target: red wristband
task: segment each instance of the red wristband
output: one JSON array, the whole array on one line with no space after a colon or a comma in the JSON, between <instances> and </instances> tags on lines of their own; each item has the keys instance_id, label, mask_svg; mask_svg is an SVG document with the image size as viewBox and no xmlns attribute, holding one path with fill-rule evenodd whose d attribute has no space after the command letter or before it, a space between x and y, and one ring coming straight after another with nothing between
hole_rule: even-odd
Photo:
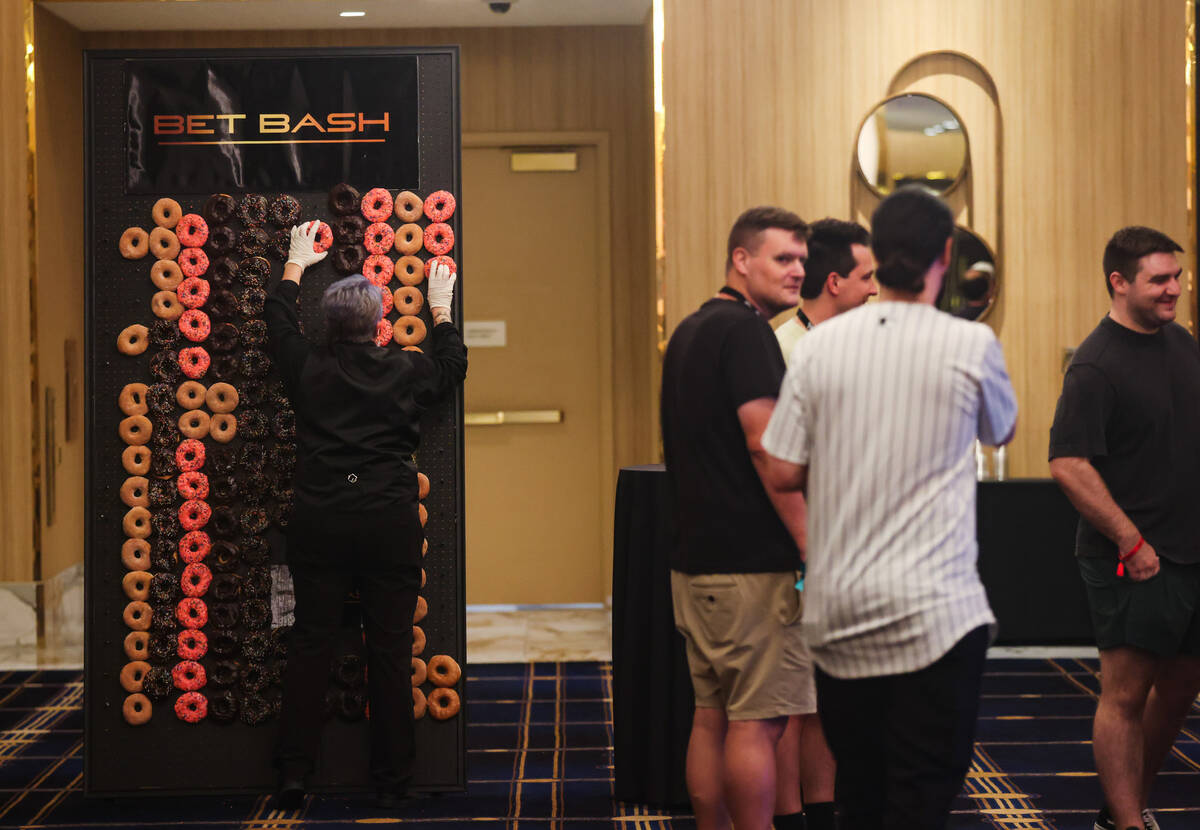
<instances>
[{"instance_id":1,"label":"red wristband","mask_svg":"<svg viewBox=\"0 0 1200 830\"><path fill-rule=\"evenodd\" d=\"M1140 537L1138 541L1127 553L1118 556L1118 562L1125 562L1137 553L1142 547L1144 543L1144 538Z\"/></svg>"}]
</instances>

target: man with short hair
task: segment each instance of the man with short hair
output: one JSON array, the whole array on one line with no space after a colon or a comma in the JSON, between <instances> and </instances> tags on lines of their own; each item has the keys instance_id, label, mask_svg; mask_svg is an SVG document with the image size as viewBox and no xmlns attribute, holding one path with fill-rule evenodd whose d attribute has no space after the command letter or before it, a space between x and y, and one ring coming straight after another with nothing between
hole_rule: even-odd
<instances>
[{"instance_id":1,"label":"man with short hair","mask_svg":"<svg viewBox=\"0 0 1200 830\"><path fill-rule=\"evenodd\" d=\"M968 267L959 285L959 289L965 303L953 312L954 316L969 320L974 320L980 317L990 304L994 294L994 265L985 261L977 261Z\"/></svg>"},{"instance_id":2,"label":"man with short hair","mask_svg":"<svg viewBox=\"0 0 1200 830\"><path fill-rule=\"evenodd\" d=\"M874 279L875 261L871 252L869 231L858 223L826 218L814 223L808 243L809 257L805 267L806 276L801 288L802 305L795 314L775 330L786 363L790 361L791 352L806 331L827 319L862 305L879 293Z\"/></svg>"},{"instance_id":3,"label":"man with short hair","mask_svg":"<svg viewBox=\"0 0 1200 830\"><path fill-rule=\"evenodd\" d=\"M671 556L672 595L676 625L685 638L696 707L687 755L687 783L699 830L727 830L732 822L740 830L768 830L775 798L775 747L787 716L815 712L815 690L799 630L800 600L795 584L801 563L804 503L802 494L783 494L763 484L766 458L760 439L770 417L785 367L768 319L797 304L807 255L808 226L795 214L775 207L747 209L734 224L728 238L725 287L679 324L668 343L663 368L661 419L666 465L673 490L680 538Z\"/></svg>"},{"instance_id":4,"label":"man with short hair","mask_svg":"<svg viewBox=\"0 0 1200 830\"><path fill-rule=\"evenodd\" d=\"M1050 472L1080 513L1076 544L1077 561L1087 589L1101 665L1101 691L1093 726L1093 752L1106 803L1095 820L1095 830L1158 828L1147 804L1152 784L1200 688L1200 431L1200 350L1188 331L1174 322L1180 292L1179 245L1161 231L1133 225L1117 231L1106 245L1102 262L1111 305L1109 313L1078 348L1066 372L1050 436Z\"/></svg>"}]
</instances>

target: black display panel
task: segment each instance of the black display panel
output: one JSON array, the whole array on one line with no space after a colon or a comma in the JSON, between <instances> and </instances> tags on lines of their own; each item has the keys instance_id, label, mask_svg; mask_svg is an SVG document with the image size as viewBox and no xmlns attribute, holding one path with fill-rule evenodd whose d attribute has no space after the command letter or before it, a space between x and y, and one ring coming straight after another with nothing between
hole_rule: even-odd
<instances>
[{"instance_id":1,"label":"black display panel","mask_svg":"<svg viewBox=\"0 0 1200 830\"><path fill-rule=\"evenodd\" d=\"M126 133L126 192L148 194L167 192L204 194L216 191L327 189L340 182L370 181L393 190L419 188L418 139L418 56L411 55L261 58L133 59L124 62Z\"/></svg>"},{"instance_id":2,"label":"black display panel","mask_svg":"<svg viewBox=\"0 0 1200 830\"><path fill-rule=\"evenodd\" d=\"M362 61L380 65L399 59L415 67L416 140L403 162L416 172L409 189L423 197L438 189L461 194L458 51L455 47L333 50L234 50L166 52L94 51L85 53L86 440L89 448L85 484L85 794L110 796L267 792L277 783L270 763L279 718L269 714L251 725L239 716L224 724L211 717L192 725L176 717L177 688L155 703L149 722L133 727L123 717L122 669L132 662L124 647L131 630L122 614L131 600L124 579L131 570L122 558L129 508L120 492L130 475L124 465L118 398L126 383L155 383L162 352L193 344L184 340L167 347L156 341L141 355L120 354L117 335L130 324L146 325L154 335L167 333L151 307L154 255L128 260L118 249L127 228L155 229L152 209L160 198L174 198L183 213L201 213L212 194L224 192L240 204L248 194L231 187L193 192L168 187L144 193L128 192L127 66L182 61L191 64L230 61L252 72L258 61L326 60L343 67ZM281 505L286 496L287 432L286 401L273 397L275 371L240 359L247 350L258 350L253 279L239 271L231 287L238 302L222 313L207 305L214 324L229 318L241 331L233 382L253 390L238 406L238 435L220 447L203 438L210 451L232 450L234 489L209 495L214 507L230 507L237 519L232 538L244 548L233 568L247 597L268 599L273 607L264 621L261 606L243 603L236 623L242 650L225 659L214 654L217 636L209 636L210 653L199 659L211 684L222 678L229 689L228 660L239 663L238 688L272 704L281 654L273 644L281 626L274 609L286 554ZM429 478L426 570L427 617L419 623L428 640L423 657L444 653L465 664L463 553L463 403L461 391L424 413L416 464ZM314 791L369 789L368 723L354 694L341 694L323 728L321 760L311 782ZM430 792L465 788L465 681L456 685L464 708L458 716L440 722L424 716L417 724L417 763L413 788ZM270 212L266 221L238 212L226 222L214 222L203 248L213 264L223 256L253 258L242 246L259 244L249 232L260 228L267 236L265 288L279 279L285 257L277 242L285 227ZM170 514L182 505L177 496L152 505L151 558L146 572L182 578L183 563L166 559L170 547L152 544L180 532ZM339 277L331 256L304 272L299 311L306 333L316 341L322 336L319 303L323 290ZM297 200L302 218L334 221L327 184L254 188L270 202L285 194ZM331 684L336 691L364 652L357 604L350 598ZM376 186L398 191L372 167L340 179L363 193ZM447 221L456 236L450 257L463 264L461 207ZM237 246L224 255L213 247L218 225L227 228ZM154 416L150 447L170 421ZM463 282L456 287L454 317L461 320ZM175 665L173 656L149 660L154 667ZM175 483L173 476L156 478L153 466L147 480ZM270 575L270 593L263 595L262 574ZM171 407L171 419L185 414L181 404ZM427 302L418 315L431 326Z\"/></svg>"}]
</instances>

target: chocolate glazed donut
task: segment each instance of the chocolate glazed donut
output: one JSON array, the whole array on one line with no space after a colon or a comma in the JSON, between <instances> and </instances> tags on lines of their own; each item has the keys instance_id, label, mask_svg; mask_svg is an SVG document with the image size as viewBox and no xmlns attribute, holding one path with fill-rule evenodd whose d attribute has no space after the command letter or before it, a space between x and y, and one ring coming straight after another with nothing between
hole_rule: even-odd
<instances>
[{"instance_id":1,"label":"chocolate glazed donut","mask_svg":"<svg viewBox=\"0 0 1200 830\"><path fill-rule=\"evenodd\" d=\"M358 212L361 201L361 196L357 190L348 184L344 183L339 183L332 188L329 195L329 208L335 215L344 216Z\"/></svg>"},{"instance_id":2,"label":"chocolate glazed donut","mask_svg":"<svg viewBox=\"0 0 1200 830\"><path fill-rule=\"evenodd\" d=\"M339 274L346 275L361 273L366 256L366 252L362 245L339 245L333 251L333 267Z\"/></svg>"},{"instance_id":3,"label":"chocolate glazed donut","mask_svg":"<svg viewBox=\"0 0 1200 830\"><path fill-rule=\"evenodd\" d=\"M342 216L334 220L331 225L331 229L334 235L335 242L340 245L360 244L363 239L367 223L361 216L356 213L352 215Z\"/></svg>"},{"instance_id":4,"label":"chocolate glazed donut","mask_svg":"<svg viewBox=\"0 0 1200 830\"><path fill-rule=\"evenodd\" d=\"M237 204L231 195L223 194L213 194L207 201L202 211L202 215L210 225L224 225L232 219L237 209Z\"/></svg>"},{"instance_id":5,"label":"chocolate glazed donut","mask_svg":"<svg viewBox=\"0 0 1200 830\"><path fill-rule=\"evenodd\" d=\"M205 247L215 255L225 254L233 249L237 241L237 233L229 225L210 226L210 232Z\"/></svg>"}]
</instances>

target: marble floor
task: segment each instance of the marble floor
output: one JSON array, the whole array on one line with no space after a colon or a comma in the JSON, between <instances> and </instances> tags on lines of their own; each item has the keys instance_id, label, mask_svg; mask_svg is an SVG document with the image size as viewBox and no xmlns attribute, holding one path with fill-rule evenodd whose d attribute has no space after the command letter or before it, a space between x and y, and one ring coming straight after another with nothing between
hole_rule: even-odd
<instances>
[{"instance_id":1,"label":"marble floor","mask_svg":"<svg viewBox=\"0 0 1200 830\"><path fill-rule=\"evenodd\" d=\"M607 661L611 659L611 614L609 608L519 608L512 610L468 610L467 615L468 660L473 663L545 661ZM62 669L81 668L83 664L83 646L51 648L28 645L0 646L0 670Z\"/></svg>"}]
</instances>

